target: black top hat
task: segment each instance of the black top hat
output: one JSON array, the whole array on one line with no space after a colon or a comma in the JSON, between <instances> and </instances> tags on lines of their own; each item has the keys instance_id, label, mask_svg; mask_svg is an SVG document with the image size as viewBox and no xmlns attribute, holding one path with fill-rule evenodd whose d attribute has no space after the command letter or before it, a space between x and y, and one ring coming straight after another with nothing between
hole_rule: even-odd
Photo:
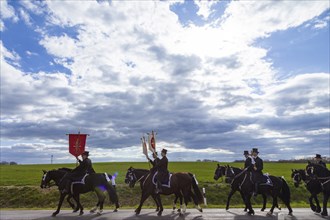
<instances>
[{"instance_id":1,"label":"black top hat","mask_svg":"<svg viewBox=\"0 0 330 220\"><path fill-rule=\"evenodd\" d=\"M322 159L320 154L316 154L316 155L315 159L316 158Z\"/></svg>"},{"instance_id":2,"label":"black top hat","mask_svg":"<svg viewBox=\"0 0 330 220\"><path fill-rule=\"evenodd\" d=\"M258 150L258 148L253 148L252 150L252 154L253 152L258 153L259 153Z\"/></svg>"},{"instance_id":3,"label":"black top hat","mask_svg":"<svg viewBox=\"0 0 330 220\"><path fill-rule=\"evenodd\" d=\"M81 154L84 155L89 156L89 151L85 151Z\"/></svg>"},{"instance_id":4,"label":"black top hat","mask_svg":"<svg viewBox=\"0 0 330 220\"><path fill-rule=\"evenodd\" d=\"M250 154L249 153L246 149L243 154L244 155Z\"/></svg>"},{"instance_id":5,"label":"black top hat","mask_svg":"<svg viewBox=\"0 0 330 220\"><path fill-rule=\"evenodd\" d=\"M166 149L162 149L162 151L160 152L167 154L167 150Z\"/></svg>"}]
</instances>

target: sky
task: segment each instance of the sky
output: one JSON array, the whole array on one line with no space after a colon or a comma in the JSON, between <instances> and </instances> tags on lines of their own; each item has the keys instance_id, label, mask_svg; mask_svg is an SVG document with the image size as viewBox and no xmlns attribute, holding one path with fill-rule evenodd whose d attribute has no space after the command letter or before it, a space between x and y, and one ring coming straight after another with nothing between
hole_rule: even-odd
<instances>
[{"instance_id":1,"label":"sky","mask_svg":"<svg viewBox=\"0 0 330 220\"><path fill-rule=\"evenodd\" d=\"M93 162L146 161L142 151L140 138L151 130L156 131L156 150L167 149L169 161L193 161L206 159L227 162L243 159L243 151L258 147L262 160L298 159L318 155L330 157L330 107L329 32L330 10L329 1L266 1L77 1L11 1L0 0L1 59L1 161L14 161L20 164L50 163L53 154L53 163L74 163L75 159L68 151L68 138L65 134L81 132L89 134L86 147Z\"/></svg>"}]
</instances>

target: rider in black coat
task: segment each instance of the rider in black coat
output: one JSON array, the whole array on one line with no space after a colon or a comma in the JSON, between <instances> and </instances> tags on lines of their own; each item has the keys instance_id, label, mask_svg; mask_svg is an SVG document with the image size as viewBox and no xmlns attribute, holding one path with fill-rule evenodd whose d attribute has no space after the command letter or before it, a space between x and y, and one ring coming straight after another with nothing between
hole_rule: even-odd
<instances>
[{"instance_id":1,"label":"rider in black coat","mask_svg":"<svg viewBox=\"0 0 330 220\"><path fill-rule=\"evenodd\" d=\"M316 157L314 159L316 160L316 164L320 165L326 168L327 168L326 165L326 164L323 160L322 162L322 158L320 154L316 154Z\"/></svg>"},{"instance_id":2,"label":"rider in black coat","mask_svg":"<svg viewBox=\"0 0 330 220\"><path fill-rule=\"evenodd\" d=\"M78 166L69 173L64 176L62 180L62 186L64 185L65 188L64 188L63 192L69 193L70 191L71 184L74 178L76 178L83 177L86 173L91 174L95 173L95 170L93 169L91 160L88 158L89 154L88 150L87 152L86 150L82 155L83 160L82 161L77 158L77 159L79 162L79 166Z\"/></svg>"},{"instance_id":3,"label":"rider in black coat","mask_svg":"<svg viewBox=\"0 0 330 220\"><path fill-rule=\"evenodd\" d=\"M253 148L251 153L252 155L252 165L253 163L252 170L252 177L255 187L253 195L256 196L258 192L258 186L263 180L263 172L262 174L263 166L263 160L259 157L258 156L259 153L257 148Z\"/></svg>"},{"instance_id":4,"label":"rider in black coat","mask_svg":"<svg viewBox=\"0 0 330 220\"><path fill-rule=\"evenodd\" d=\"M153 160L148 157L149 162L152 164L153 168L156 167L157 164L159 163L160 159L159 159L156 151L152 153L153 157Z\"/></svg>"},{"instance_id":5,"label":"rider in black coat","mask_svg":"<svg viewBox=\"0 0 330 220\"><path fill-rule=\"evenodd\" d=\"M161 152L162 157L159 161L157 165L154 167L156 168L158 172L156 178L157 178L156 193L161 193L162 191L162 187L161 189L162 184L162 180L163 181L167 180L169 175L168 166L168 160L166 156L167 152L166 148L165 150L164 148Z\"/></svg>"}]
</instances>

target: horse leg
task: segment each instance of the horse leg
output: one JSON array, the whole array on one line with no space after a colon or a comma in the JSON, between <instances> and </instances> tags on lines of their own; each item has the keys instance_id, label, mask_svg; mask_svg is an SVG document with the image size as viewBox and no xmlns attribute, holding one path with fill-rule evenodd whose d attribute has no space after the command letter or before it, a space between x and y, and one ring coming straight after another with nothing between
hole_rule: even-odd
<instances>
[{"instance_id":1,"label":"horse leg","mask_svg":"<svg viewBox=\"0 0 330 220\"><path fill-rule=\"evenodd\" d=\"M272 206L270 210L267 214L267 216L272 216L273 215L273 211L275 207L278 202L277 201L277 195L272 195L273 201Z\"/></svg>"},{"instance_id":2,"label":"horse leg","mask_svg":"<svg viewBox=\"0 0 330 220\"><path fill-rule=\"evenodd\" d=\"M176 192L175 194L175 198L173 202L173 212L174 212L176 208L176 204L178 199L178 196Z\"/></svg>"},{"instance_id":3,"label":"horse leg","mask_svg":"<svg viewBox=\"0 0 330 220\"><path fill-rule=\"evenodd\" d=\"M60 209L62 205L64 199L67 194L65 193L61 193L60 191L60 197L57 210L52 214L52 217L55 217L60 211Z\"/></svg>"},{"instance_id":4,"label":"horse leg","mask_svg":"<svg viewBox=\"0 0 330 220\"><path fill-rule=\"evenodd\" d=\"M157 202L156 196L157 195L153 194L151 195L154 200L157 207L155 211L158 212L160 208L159 205L158 200Z\"/></svg>"},{"instance_id":5,"label":"horse leg","mask_svg":"<svg viewBox=\"0 0 330 220\"><path fill-rule=\"evenodd\" d=\"M150 193L151 192L143 192L143 188L142 191L142 193L139 206L138 207L135 211L136 215L139 215L141 211L142 206L145 200L149 197Z\"/></svg>"},{"instance_id":6,"label":"horse leg","mask_svg":"<svg viewBox=\"0 0 330 220\"><path fill-rule=\"evenodd\" d=\"M245 204L249 210L248 213L248 215L254 215L255 213L252 207L251 203L250 199L251 201L251 195L250 193L246 193L244 198L245 198L244 200Z\"/></svg>"},{"instance_id":7,"label":"horse leg","mask_svg":"<svg viewBox=\"0 0 330 220\"><path fill-rule=\"evenodd\" d=\"M267 197L264 193L262 193L263 201L263 206L261 210L262 211L264 211L266 209L266 205Z\"/></svg>"},{"instance_id":8,"label":"horse leg","mask_svg":"<svg viewBox=\"0 0 330 220\"><path fill-rule=\"evenodd\" d=\"M324 195L323 200L323 211L321 213L322 216L328 216L327 207L327 203L330 195L328 194L330 193L323 192Z\"/></svg>"},{"instance_id":9,"label":"horse leg","mask_svg":"<svg viewBox=\"0 0 330 220\"><path fill-rule=\"evenodd\" d=\"M100 188L96 188L94 189L97 195L98 199L99 209L97 213L97 215L101 215L103 211L103 206L105 198L105 196L104 192L99 189Z\"/></svg>"},{"instance_id":10,"label":"horse leg","mask_svg":"<svg viewBox=\"0 0 330 220\"><path fill-rule=\"evenodd\" d=\"M160 209L157 214L159 216L161 216L163 211L163 208L160 196L158 193L156 196L156 198L160 207Z\"/></svg>"},{"instance_id":11,"label":"horse leg","mask_svg":"<svg viewBox=\"0 0 330 220\"><path fill-rule=\"evenodd\" d=\"M73 196L73 198L76 200L77 204L78 208L79 206L80 211L79 215L83 215L84 214L82 204L81 206L80 199L80 195L78 193L74 193Z\"/></svg>"},{"instance_id":12,"label":"horse leg","mask_svg":"<svg viewBox=\"0 0 330 220\"><path fill-rule=\"evenodd\" d=\"M98 207L100 204L99 200L96 205L95 204L95 208L94 206L90 211L90 213L95 213L95 212L98 208Z\"/></svg>"},{"instance_id":13,"label":"horse leg","mask_svg":"<svg viewBox=\"0 0 330 220\"><path fill-rule=\"evenodd\" d=\"M315 199L314 195L316 194L310 194L312 195L308 198L310 205L310 207L312 211L316 212L316 207L313 202L313 197L315 201Z\"/></svg>"},{"instance_id":14,"label":"horse leg","mask_svg":"<svg viewBox=\"0 0 330 220\"><path fill-rule=\"evenodd\" d=\"M183 200L182 195L183 194L179 193L180 207L180 209L176 210L180 213L181 213L182 207L183 201L182 203Z\"/></svg>"},{"instance_id":15,"label":"horse leg","mask_svg":"<svg viewBox=\"0 0 330 220\"><path fill-rule=\"evenodd\" d=\"M230 209L229 208L230 200L232 196L236 191L236 190L231 189L231 190L228 196L226 204L226 210ZM242 198L244 202L244 196L242 192L240 190L240 193L242 197ZM246 211L247 208L245 207L244 211Z\"/></svg>"},{"instance_id":16,"label":"horse leg","mask_svg":"<svg viewBox=\"0 0 330 220\"><path fill-rule=\"evenodd\" d=\"M77 212L77 210L73 203L71 201L72 196L70 195L68 195L67 200L68 203L73 210L73 212Z\"/></svg>"},{"instance_id":17,"label":"horse leg","mask_svg":"<svg viewBox=\"0 0 330 220\"><path fill-rule=\"evenodd\" d=\"M79 210L77 206L76 208L75 206L71 201L72 196L70 193L67 198L67 201L72 209L73 209L73 212L77 212Z\"/></svg>"},{"instance_id":18,"label":"horse leg","mask_svg":"<svg viewBox=\"0 0 330 220\"><path fill-rule=\"evenodd\" d=\"M312 211L314 211L318 213L322 212L321 211L321 207L316 193L315 195L314 193L313 197L315 201L316 205L316 209Z\"/></svg>"}]
</instances>

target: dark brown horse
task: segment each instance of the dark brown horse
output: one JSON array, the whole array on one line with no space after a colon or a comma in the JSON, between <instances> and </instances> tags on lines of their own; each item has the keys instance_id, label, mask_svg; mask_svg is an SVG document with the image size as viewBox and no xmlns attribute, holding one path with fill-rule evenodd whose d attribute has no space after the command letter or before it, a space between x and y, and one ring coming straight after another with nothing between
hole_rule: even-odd
<instances>
[{"instance_id":1,"label":"dark brown horse","mask_svg":"<svg viewBox=\"0 0 330 220\"><path fill-rule=\"evenodd\" d=\"M192 173L179 173L173 173L170 179L169 186L167 187L162 186L162 193L160 194L167 195L174 194L178 196L183 195L185 203L183 210L183 214L185 212L188 202L192 197L197 209L202 213L202 208L198 205L203 202L203 197L201 192L197 184L197 181ZM141 185L142 193L139 206L135 211L137 216L140 212L143 204L146 199L150 196L154 197L156 201L160 208L157 215L161 216L163 211L162 201L161 203L160 195L155 193L155 185L153 182L153 178L155 171L144 170L140 169L135 169L131 167L127 170L125 182L131 185L133 181L136 182L140 181Z\"/></svg>"}]
</instances>

